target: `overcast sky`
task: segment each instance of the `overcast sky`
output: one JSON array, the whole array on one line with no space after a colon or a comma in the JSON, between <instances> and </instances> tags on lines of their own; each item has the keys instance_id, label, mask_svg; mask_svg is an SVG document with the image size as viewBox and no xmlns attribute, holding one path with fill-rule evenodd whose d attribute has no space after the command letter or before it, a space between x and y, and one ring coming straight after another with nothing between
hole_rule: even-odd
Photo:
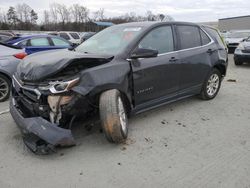
<instances>
[{"instance_id":1,"label":"overcast sky","mask_svg":"<svg viewBox=\"0 0 250 188\"><path fill-rule=\"evenodd\" d=\"M135 12L140 15L144 15L147 10L151 10L155 14L159 13L168 14L172 16L175 20L180 21L204 22L207 21L215 21L219 18L231 17L236 16L246 15L250 14L250 0L184 0L180 1L176 0L22 0L0 0L0 9L6 11L9 6L14 6L19 3L25 3L31 6L39 15L39 19L42 20L42 13L45 9L49 9L49 5L54 2L58 3L62 3L69 6L75 3L78 3L85 6L93 12L101 8L105 8L105 16L107 17L118 16L130 12Z\"/></svg>"}]
</instances>

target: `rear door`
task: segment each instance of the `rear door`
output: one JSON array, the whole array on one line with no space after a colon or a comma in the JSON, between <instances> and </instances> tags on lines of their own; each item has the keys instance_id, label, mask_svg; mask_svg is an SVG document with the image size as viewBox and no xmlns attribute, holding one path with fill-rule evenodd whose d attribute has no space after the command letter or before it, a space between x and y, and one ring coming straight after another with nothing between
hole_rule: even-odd
<instances>
[{"instance_id":1,"label":"rear door","mask_svg":"<svg viewBox=\"0 0 250 188\"><path fill-rule=\"evenodd\" d=\"M134 95L135 105L140 105L144 104L144 108L148 105L152 105L155 103L160 102L160 100L174 94L178 91L179 85L179 75L180 75L178 63L178 54L175 50L175 39L173 30L171 25L165 25L167 26L162 26L152 29L149 33L144 36L136 48L151 49L159 51L158 57L150 58L144 58L133 60L131 62L133 73L134 91Z\"/></svg>"},{"instance_id":2,"label":"rear door","mask_svg":"<svg viewBox=\"0 0 250 188\"><path fill-rule=\"evenodd\" d=\"M206 77L211 69L211 55L214 49L211 49L212 41L210 37L202 30L198 26L190 25L178 25L176 26L178 33L178 43L180 62L181 69L180 84L180 95L195 94L199 92Z\"/></svg>"}]
</instances>

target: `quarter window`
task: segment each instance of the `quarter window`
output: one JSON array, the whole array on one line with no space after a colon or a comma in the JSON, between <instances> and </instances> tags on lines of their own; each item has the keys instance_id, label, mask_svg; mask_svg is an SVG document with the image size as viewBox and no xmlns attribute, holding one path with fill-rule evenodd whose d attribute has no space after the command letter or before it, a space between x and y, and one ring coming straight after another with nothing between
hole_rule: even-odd
<instances>
[{"instance_id":1,"label":"quarter window","mask_svg":"<svg viewBox=\"0 0 250 188\"><path fill-rule=\"evenodd\" d=\"M213 34L211 35L217 39L215 40L219 45L221 48L225 48L226 47L224 43L222 38L217 30L209 27L204 28L210 33Z\"/></svg>"},{"instance_id":2,"label":"quarter window","mask_svg":"<svg viewBox=\"0 0 250 188\"><path fill-rule=\"evenodd\" d=\"M47 38L34 38L36 39L31 39L30 41L30 45L33 46L50 46L49 42Z\"/></svg>"},{"instance_id":3,"label":"quarter window","mask_svg":"<svg viewBox=\"0 0 250 188\"><path fill-rule=\"evenodd\" d=\"M202 42L202 45L205 45L211 42L211 40L210 39L204 31L200 30Z\"/></svg>"},{"instance_id":4,"label":"quarter window","mask_svg":"<svg viewBox=\"0 0 250 188\"><path fill-rule=\"evenodd\" d=\"M162 26L164 27L159 27L153 30L146 35L139 44L139 46L138 47L142 49L148 49L157 50L159 54L165 53L169 52L174 51L173 33L172 32L171 26Z\"/></svg>"},{"instance_id":5,"label":"quarter window","mask_svg":"<svg viewBox=\"0 0 250 188\"><path fill-rule=\"evenodd\" d=\"M194 26L177 26L178 28L180 40L180 45L181 49L186 49L200 46L202 45L201 40L199 29L198 27Z\"/></svg>"}]
</instances>

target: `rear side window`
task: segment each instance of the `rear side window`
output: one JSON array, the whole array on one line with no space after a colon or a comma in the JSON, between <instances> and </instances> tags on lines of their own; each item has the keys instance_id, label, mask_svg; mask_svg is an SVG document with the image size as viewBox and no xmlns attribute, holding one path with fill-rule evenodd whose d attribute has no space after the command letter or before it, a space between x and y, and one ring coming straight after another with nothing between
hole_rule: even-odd
<instances>
[{"instance_id":1,"label":"rear side window","mask_svg":"<svg viewBox=\"0 0 250 188\"><path fill-rule=\"evenodd\" d=\"M60 39L56 38L51 38L52 41L55 46L68 46L70 45L66 42Z\"/></svg>"},{"instance_id":2,"label":"rear side window","mask_svg":"<svg viewBox=\"0 0 250 188\"><path fill-rule=\"evenodd\" d=\"M205 27L205 28L213 37L213 38L217 39L215 40L217 44L219 44L220 47L224 49L226 47L221 36L220 35L217 30L209 27Z\"/></svg>"},{"instance_id":3,"label":"rear side window","mask_svg":"<svg viewBox=\"0 0 250 188\"><path fill-rule=\"evenodd\" d=\"M60 33L59 36L67 40L70 40L70 38L67 33Z\"/></svg>"},{"instance_id":4,"label":"rear side window","mask_svg":"<svg viewBox=\"0 0 250 188\"><path fill-rule=\"evenodd\" d=\"M199 28L195 26L177 26L179 33L180 41L180 45L181 49L186 49L201 46L201 40L200 35Z\"/></svg>"},{"instance_id":5,"label":"rear side window","mask_svg":"<svg viewBox=\"0 0 250 188\"><path fill-rule=\"evenodd\" d=\"M205 45L211 42L210 38L208 37L206 33L202 30L200 30L201 37L202 43L202 45Z\"/></svg>"},{"instance_id":6,"label":"rear side window","mask_svg":"<svg viewBox=\"0 0 250 188\"><path fill-rule=\"evenodd\" d=\"M79 39L79 35L76 33L70 33L71 36L75 39Z\"/></svg>"},{"instance_id":7,"label":"rear side window","mask_svg":"<svg viewBox=\"0 0 250 188\"><path fill-rule=\"evenodd\" d=\"M154 29L145 36L141 41L138 48L146 49L150 49L157 50L159 54L165 53L169 52L174 51L174 47L173 36L171 26L163 26L155 29Z\"/></svg>"},{"instance_id":8,"label":"rear side window","mask_svg":"<svg viewBox=\"0 0 250 188\"><path fill-rule=\"evenodd\" d=\"M30 39L30 45L33 46L50 46L49 42L47 38L36 38L34 39Z\"/></svg>"}]
</instances>

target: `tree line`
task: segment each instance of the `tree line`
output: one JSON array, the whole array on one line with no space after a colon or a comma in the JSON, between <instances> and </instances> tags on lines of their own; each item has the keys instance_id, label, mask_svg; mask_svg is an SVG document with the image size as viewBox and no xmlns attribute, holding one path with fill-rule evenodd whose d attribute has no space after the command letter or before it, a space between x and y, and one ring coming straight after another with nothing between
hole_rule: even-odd
<instances>
[{"instance_id":1,"label":"tree line","mask_svg":"<svg viewBox=\"0 0 250 188\"><path fill-rule=\"evenodd\" d=\"M67 6L64 4L54 3L50 5L48 10L44 10L40 20L38 24L38 15L36 11L27 4L23 3L24 4L18 4L15 6L10 6L6 13L0 9L0 30L32 30L53 31L66 30L83 31L87 30L85 26L94 21L103 21L112 22L115 24L130 22L141 21L157 21L166 19L168 20L172 20L172 17L162 14L153 14L150 10L146 11L145 15L138 15L133 12L127 13L123 15L114 17L105 17L105 10L102 8L97 11L92 12L86 7L82 5L78 4L74 4L71 6Z\"/></svg>"}]
</instances>

